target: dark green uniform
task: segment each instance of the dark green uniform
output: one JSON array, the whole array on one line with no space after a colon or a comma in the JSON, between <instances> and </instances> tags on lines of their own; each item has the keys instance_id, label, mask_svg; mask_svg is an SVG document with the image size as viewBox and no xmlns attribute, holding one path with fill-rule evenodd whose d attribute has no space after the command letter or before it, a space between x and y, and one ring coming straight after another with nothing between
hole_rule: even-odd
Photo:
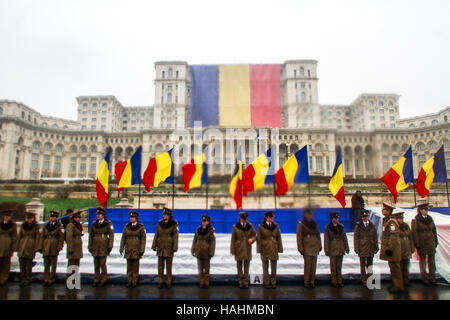
<instances>
[{"instance_id":1,"label":"dark green uniform","mask_svg":"<svg viewBox=\"0 0 450 320\"><path fill-rule=\"evenodd\" d=\"M137 221L133 223L130 222L125 226L123 231L119 249L121 256L125 252L124 256L127 260L127 286L132 287L136 286L139 278L139 266L140 260L145 253L146 241L146 233L145 226L141 223ZM130 217L135 217L136 219L139 217L139 213L135 211L130 211Z\"/></svg>"},{"instance_id":2,"label":"dark green uniform","mask_svg":"<svg viewBox=\"0 0 450 320\"><path fill-rule=\"evenodd\" d=\"M4 285L8 281L10 270L11 262L11 258L13 254L16 249L17 241L17 227L15 222L11 220L7 220L3 218L5 215L11 216L11 212L5 210L2 214L2 220L0 222L0 285Z\"/></svg>"},{"instance_id":3,"label":"dark green uniform","mask_svg":"<svg viewBox=\"0 0 450 320\"><path fill-rule=\"evenodd\" d=\"M62 229L62 224L58 221L52 222L48 222L42 229L40 241L39 246L39 250L42 254L44 259L44 284L45 286L53 284L55 282L55 278L57 266L57 258L59 253L62 249L64 244L64 235ZM53 211L50 215L54 217L58 217L58 213Z\"/></svg>"},{"instance_id":4,"label":"dark green uniform","mask_svg":"<svg viewBox=\"0 0 450 320\"><path fill-rule=\"evenodd\" d=\"M235 256L237 266L238 280L240 288L248 288L249 284L249 270L250 262L252 258L252 254L251 245L256 239L256 232L252 224L247 221L248 213L240 213L240 217L245 219L245 223L237 222L234 226L232 231L230 249L231 254ZM251 244L248 242L249 239L253 240Z\"/></svg>"},{"instance_id":5,"label":"dark green uniform","mask_svg":"<svg viewBox=\"0 0 450 320\"><path fill-rule=\"evenodd\" d=\"M210 283L210 259L214 256L215 250L215 229L209 224L204 227L202 225L197 228L192 244L191 251L192 255L197 258L199 281L201 287L208 287ZM202 221L210 221L211 217L204 215L202 217Z\"/></svg>"},{"instance_id":6,"label":"dark green uniform","mask_svg":"<svg viewBox=\"0 0 450 320\"><path fill-rule=\"evenodd\" d=\"M325 253L330 259L330 265L331 281L333 286L343 287L342 274L342 269L343 257L345 253L349 254L349 249L348 242L345 229L343 225L338 222L335 226L331 221L326 227L324 233L324 249ZM332 214L332 217L337 216Z\"/></svg>"},{"instance_id":7,"label":"dark green uniform","mask_svg":"<svg viewBox=\"0 0 450 320\"><path fill-rule=\"evenodd\" d=\"M383 219L383 226L381 242L380 259L388 261L388 264L390 269L393 286L391 287L390 292L399 292L404 291L403 274L402 276L401 262L402 258L401 251L401 243L399 226L395 218L395 214L392 215Z\"/></svg>"},{"instance_id":8,"label":"dark green uniform","mask_svg":"<svg viewBox=\"0 0 450 320\"><path fill-rule=\"evenodd\" d=\"M437 230L433 219L428 215L425 217L419 212L412 221L412 232L414 243L419 255L420 262L419 263L422 282L435 284L436 280L435 271L436 273L435 256L436 248L438 244ZM418 206L418 211L421 208L428 208L428 204L426 203ZM428 274L426 270L427 262L428 264Z\"/></svg>"},{"instance_id":9,"label":"dark green uniform","mask_svg":"<svg viewBox=\"0 0 450 320\"><path fill-rule=\"evenodd\" d=\"M17 251L19 259L20 269L20 278L22 286L27 286L30 284L32 275L32 262L34 258L39 246L40 234L40 227L38 223L34 220L30 223L26 221L21 225L19 232L18 238ZM27 218L31 217L35 217L36 213L27 213Z\"/></svg>"},{"instance_id":10,"label":"dark green uniform","mask_svg":"<svg viewBox=\"0 0 450 320\"><path fill-rule=\"evenodd\" d=\"M273 222L268 222L265 218L258 228L256 240L257 242L257 253L261 254L262 265L263 269L263 283L266 288L275 288L276 286L277 262L279 258L279 253L283 253L283 248L280 229L277 223ZM266 217L273 217L273 211L265 212ZM271 271L269 276L269 262Z\"/></svg>"},{"instance_id":11,"label":"dark green uniform","mask_svg":"<svg viewBox=\"0 0 450 320\"><path fill-rule=\"evenodd\" d=\"M104 218L103 220L97 220L92 222L89 234L89 241L88 248L94 259L94 267L95 271L94 280L94 285L98 285L103 286L107 280L107 271L106 260L112 249L114 244L114 229L111 221L105 218L106 210L102 208L97 208L97 214L102 214Z\"/></svg>"},{"instance_id":12,"label":"dark green uniform","mask_svg":"<svg viewBox=\"0 0 450 320\"><path fill-rule=\"evenodd\" d=\"M158 279L159 287L162 287L164 280L164 265L166 268L166 284L169 289L172 283L172 263L174 254L178 249L178 240L179 234L177 221L172 218L172 210L165 208L163 210L163 215L169 215L171 219L165 220L163 219L159 221L156 229L152 245L152 249L157 252L158 260Z\"/></svg>"}]
</instances>

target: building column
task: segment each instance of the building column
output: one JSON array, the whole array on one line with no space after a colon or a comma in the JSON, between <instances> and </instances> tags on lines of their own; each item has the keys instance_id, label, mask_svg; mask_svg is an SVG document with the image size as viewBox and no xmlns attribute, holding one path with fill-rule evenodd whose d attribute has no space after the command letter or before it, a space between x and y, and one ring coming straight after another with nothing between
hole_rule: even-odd
<instances>
[{"instance_id":1,"label":"building column","mask_svg":"<svg viewBox=\"0 0 450 320\"><path fill-rule=\"evenodd\" d=\"M352 177L355 178L356 178L356 168L355 161L355 157L353 154L352 159Z\"/></svg>"},{"instance_id":2,"label":"building column","mask_svg":"<svg viewBox=\"0 0 450 320\"><path fill-rule=\"evenodd\" d=\"M362 162L363 173L363 178L366 178L366 159L363 155L362 160L363 164Z\"/></svg>"}]
</instances>

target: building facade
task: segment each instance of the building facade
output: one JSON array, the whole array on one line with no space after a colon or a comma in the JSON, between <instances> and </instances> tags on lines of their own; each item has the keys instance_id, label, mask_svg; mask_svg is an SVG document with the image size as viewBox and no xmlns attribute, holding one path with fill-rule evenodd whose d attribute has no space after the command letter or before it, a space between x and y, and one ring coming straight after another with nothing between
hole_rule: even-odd
<instances>
[{"instance_id":1,"label":"building facade","mask_svg":"<svg viewBox=\"0 0 450 320\"><path fill-rule=\"evenodd\" d=\"M143 145L143 171L151 157L178 145L183 145L186 150L194 152L198 133L189 126L191 77L188 63L180 61L155 62L155 100L152 106L124 106L113 96L77 96L78 108L77 121L68 120L45 116L20 102L0 99L0 151L4 160L0 170L0 179L15 179L22 180L48 178L95 178L107 146L111 146L113 150L111 173L115 163L129 158L139 145ZM440 112L406 119L399 119L399 94L362 94L349 105L319 105L317 66L317 60L289 60L280 65L282 112L282 127L270 133L270 142L277 145L276 169L285 161L286 157L308 144L310 174L329 176L333 170L336 146L342 146L345 176L356 178L378 178L401 157L411 141L413 148L415 173L416 177L421 166L444 142L449 149L450 107L443 108ZM232 150L236 151L239 143L245 150L244 162L250 163L256 154L263 151L255 142L257 128L239 128L207 127L203 131L204 140L214 140L229 162L215 164L210 167L210 175L230 175L235 155L225 154L232 143ZM180 164L191 156L188 152L179 151ZM450 153L446 151L446 167L450 169ZM176 171L180 175L180 165L176 165ZM235 132L230 139L230 130Z\"/></svg>"}]
</instances>

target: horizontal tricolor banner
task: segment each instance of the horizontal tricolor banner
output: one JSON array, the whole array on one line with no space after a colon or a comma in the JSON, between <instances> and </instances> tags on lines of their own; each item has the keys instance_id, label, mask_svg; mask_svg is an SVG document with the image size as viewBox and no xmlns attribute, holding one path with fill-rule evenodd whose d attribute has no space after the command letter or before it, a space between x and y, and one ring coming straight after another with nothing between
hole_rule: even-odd
<instances>
[{"instance_id":1,"label":"horizontal tricolor banner","mask_svg":"<svg viewBox=\"0 0 450 320\"><path fill-rule=\"evenodd\" d=\"M194 121L202 121L202 126L215 126L240 127L259 126L282 127L281 106L281 96L280 65L193 65L190 70L191 76L190 125L194 126Z\"/></svg>"}]
</instances>

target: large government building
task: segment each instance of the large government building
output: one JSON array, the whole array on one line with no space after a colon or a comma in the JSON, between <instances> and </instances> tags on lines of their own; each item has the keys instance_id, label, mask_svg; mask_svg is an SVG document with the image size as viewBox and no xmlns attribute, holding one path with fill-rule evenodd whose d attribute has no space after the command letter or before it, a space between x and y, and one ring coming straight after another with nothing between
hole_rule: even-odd
<instances>
[{"instance_id":1,"label":"large government building","mask_svg":"<svg viewBox=\"0 0 450 320\"><path fill-rule=\"evenodd\" d=\"M0 151L2 155L0 178L22 180L48 178L95 178L108 144L113 148L112 165L130 157L139 145L143 146L143 171L152 156L167 150L177 143L191 145L196 136L193 121L203 120L203 134L210 130L215 139L228 130L238 130L236 135L245 146L245 163L252 162L254 155L248 151L259 129L277 128L271 134L271 142L276 143L279 151L276 161L278 167L291 153L308 144L310 174L329 176L333 169L337 145L342 147L345 177L362 178L378 178L403 155L411 141L413 148L415 177L424 162L444 143L449 149L450 107L445 107L439 112L411 118L399 119L399 94L361 94L349 105L319 105L318 88L317 60L290 60L278 65L245 65L193 66L181 61L156 62L155 103L149 106L124 106L113 96L80 96L76 98L78 103L77 122L43 115L21 102L0 99ZM210 175L230 175L232 170L232 164L216 164L210 167ZM218 143L236 145L234 139L224 138ZM450 153L446 152L446 167L450 169Z\"/></svg>"}]
</instances>

